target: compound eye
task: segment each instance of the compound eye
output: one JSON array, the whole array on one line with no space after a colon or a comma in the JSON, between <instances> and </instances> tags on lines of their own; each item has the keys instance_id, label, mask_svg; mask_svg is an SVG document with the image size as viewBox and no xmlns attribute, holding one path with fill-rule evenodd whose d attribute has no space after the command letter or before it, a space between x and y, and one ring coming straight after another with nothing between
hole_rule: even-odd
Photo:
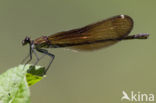
<instances>
[{"instance_id":1,"label":"compound eye","mask_svg":"<svg viewBox=\"0 0 156 103\"><path fill-rule=\"evenodd\" d=\"M28 37L27 37L22 41L22 45L25 45L30 42L30 38Z\"/></svg>"},{"instance_id":2,"label":"compound eye","mask_svg":"<svg viewBox=\"0 0 156 103\"><path fill-rule=\"evenodd\" d=\"M28 37L26 37L25 40L28 41L31 39Z\"/></svg>"},{"instance_id":3,"label":"compound eye","mask_svg":"<svg viewBox=\"0 0 156 103\"><path fill-rule=\"evenodd\" d=\"M30 38L29 37L25 37L24 41L27 42L25 41L30 41Z\"/></svg>"}]
</instances>

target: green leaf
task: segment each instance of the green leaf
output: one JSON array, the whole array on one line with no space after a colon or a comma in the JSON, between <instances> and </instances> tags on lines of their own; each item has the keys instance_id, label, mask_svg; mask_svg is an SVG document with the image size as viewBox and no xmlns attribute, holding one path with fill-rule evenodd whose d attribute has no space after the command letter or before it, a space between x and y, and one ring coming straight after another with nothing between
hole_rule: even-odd
<instances>
[{"instance_id":1,"label":"green leaf","mask_svg":"<svg viewBox=\"0 0 156 103\"><path fill-rule=\"evenodd\" d=\"M15 98L11 100L13 101L9 103L30 103L30 97L29 86L28 88L27 83L24 77L24 80L22 80L20 85L19 86L17 91L14 97Z\"/></svg>"},{"instance_id":2,"label":"green leaf","mask_svg":"<svg viewBox=\"0 0 156 103\"><path fill-rule=\"evenodd\" d=\"M29 66L25 66L25 69L21 64L20 66L9 69L8 71L0 75L0 102L3 103L29 103L30 99L30 95L28 85L27 87L27 83L25 77L26 70L30 67Z\"/></svg>"},{"instance_id":3,"label":"green leaf","mask_svg":"<svg viewBox=\"0 0 156 103\"><path fill-rule=\"evenodd\" d=\"M45 68L38 66L33 66L29 65L23 66L25 65L18 65L20 66L16 67L10 69L4 73L0 75L0 103L30 103L30 94L28 85L30 86L36 83L42 79L44 75L44 72Z\"/></svg>"},{"instance_id":4,"label":"green leaf","mask_svg":"<svg viewBox=\"0 0 156 103\"><path fill-rule=\"evenodd\" d=\"M31 86L43 79L44 74L45 72L45 68L40 66L30 66L27 72L26 76L28 85Z\"/></svg>"}]
</instances>

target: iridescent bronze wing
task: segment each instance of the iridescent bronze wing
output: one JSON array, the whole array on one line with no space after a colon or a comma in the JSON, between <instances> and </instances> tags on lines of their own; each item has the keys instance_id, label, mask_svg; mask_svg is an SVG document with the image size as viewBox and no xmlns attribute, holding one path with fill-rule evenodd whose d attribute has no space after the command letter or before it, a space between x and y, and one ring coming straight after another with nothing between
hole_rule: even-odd
<instances>
[{"instance_id":1,"label":"iridescent bronze wing","mask_svg":"<svg viewBox=\"0 0 156 103\"><path fill-rule=\"evenodd\" d=\"M117 16L110 18L107 19L90 25L88 25L84 27L68 31L60 32L50 36L48 36L48 39L50 42L51 47L68 47L79 50L94 50L102 48L113 44L118 42L120 40L116 40L118 39L126 37L129 34L133 27L133 21L131 17L124 15L120 15L118 16Z\"/></svg>"}]
</instances>

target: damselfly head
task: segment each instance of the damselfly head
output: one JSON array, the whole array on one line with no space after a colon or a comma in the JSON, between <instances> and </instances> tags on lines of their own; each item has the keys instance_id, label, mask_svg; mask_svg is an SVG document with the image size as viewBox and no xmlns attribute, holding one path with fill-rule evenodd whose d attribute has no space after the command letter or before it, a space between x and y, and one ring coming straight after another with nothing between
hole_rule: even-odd
<instances>
[{"instance_id":1,"label":"damselfly head","mask_svg":"<svg viewBox=\"0 0 156 103\"><path fill-rule=\"evenodd\" d=\"M27 44L30 44L31 42L30 37L26 37L24 38L26 39L22 40L22 44L23 46Z\"/></svg>"}]
</instances>

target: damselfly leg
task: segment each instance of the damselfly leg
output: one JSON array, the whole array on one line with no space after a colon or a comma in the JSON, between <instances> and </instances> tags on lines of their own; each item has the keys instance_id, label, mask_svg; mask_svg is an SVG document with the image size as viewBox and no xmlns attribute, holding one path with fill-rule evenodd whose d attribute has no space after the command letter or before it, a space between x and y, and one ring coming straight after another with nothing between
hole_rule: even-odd
<instances>
[{"instance_id":1,"label":"damselfly leg","mask_svg":"<svg viewBox=\"0 0 156 103\"><path fill-rule=\"evenodd\" d=\"M44 49L40 49L36 48L37 51L44 54L48 55L51 59L48 65L45 70L45 74L44 72L45 75L48 70L53 61L55 57L55 55L48 52L48 51Z\"/></svg>"}]
</instances>

